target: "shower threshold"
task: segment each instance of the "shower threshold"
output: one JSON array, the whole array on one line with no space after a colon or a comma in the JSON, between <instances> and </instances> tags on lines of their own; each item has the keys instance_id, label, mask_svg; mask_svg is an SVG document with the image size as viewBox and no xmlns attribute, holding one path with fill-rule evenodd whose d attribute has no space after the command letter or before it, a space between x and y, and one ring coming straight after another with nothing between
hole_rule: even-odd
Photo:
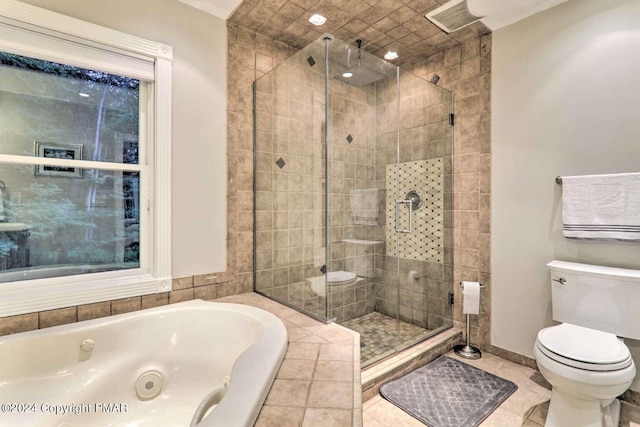
<instances>
[{"instance_id":1,"label":"shower threshold","mask_svg":"<svg viewBox=\"0 0 640 427\"><path fill-rule=\"evenodd\" d=\"M404 321L399 321L394 318L375 311L356 318L341 322L339 324L360 334L361 365L363 369L397 353L396 348L404 349L435 335L443 329L429 330Z\"/></svg>"},{"instance_id":2,"label":"shower threshold","mask_svg":"<svg viewBox=\"0 0 640 427\"><path fill-rule=\"evenodd\" d=\"M444 330L439 330L438 333L416 344L378 362L370 365L361 371L362 391L362 401L364 402L378 395L380 386L390 381L401 377L408 373L425 365L452 350L454 346L462 342L462 330L454 326Z\"/></svg>"}]
</instances>

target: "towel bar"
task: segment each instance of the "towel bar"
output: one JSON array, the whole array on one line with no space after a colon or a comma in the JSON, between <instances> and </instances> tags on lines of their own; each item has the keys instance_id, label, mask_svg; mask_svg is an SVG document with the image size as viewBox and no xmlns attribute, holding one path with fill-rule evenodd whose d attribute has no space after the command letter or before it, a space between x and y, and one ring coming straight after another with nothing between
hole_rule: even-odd
<instances>
[{"instance_id":1,"label":"towel bar","mask_svg":"<svg viewBox=\"0 0 640 427\"><path fill-rule=\"evenodd\" d=\"M555 181L556 183L561 185L562 183L562 178L561 176L557 176L555 179Z\"/></svg>"}]
</instances>

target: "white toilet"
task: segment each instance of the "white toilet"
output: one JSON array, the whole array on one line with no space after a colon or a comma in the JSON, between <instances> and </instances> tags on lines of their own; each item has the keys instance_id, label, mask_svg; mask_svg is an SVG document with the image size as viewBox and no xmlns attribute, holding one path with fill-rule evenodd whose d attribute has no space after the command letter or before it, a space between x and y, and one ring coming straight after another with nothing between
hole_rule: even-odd
<instances>
[{"instance_id":1,"label":"white toilet","mask_svg":"<svg viewBox=\"0 0 640 427\"><path fill-rule=\"evenodd\" d=\"M357 276L354 272L338 271L332 271L334 272L329 272L325 275L308 278L306 279L314 293L319 296L325 296L326 290L325 279L330 289L334 289L355 283L357 280Z\"/></svg>"},{"instance_id":2,"label":"white toilet","mask_svg":"<svg viewBox=\"0 0 640 427\"><path fill-rule=\"evenodd\" d=\"M620 413L620 402L616 397L625 392L634 379L636 370L628 348L619 337L640 339L640 271L558 261L553 261L547 264L551 276L553 319L565 323L540 330L534 346L534 354L540 371L552 386L551 401L545 427L589 427L618 426Z\"/></svg>"}]
</instances>

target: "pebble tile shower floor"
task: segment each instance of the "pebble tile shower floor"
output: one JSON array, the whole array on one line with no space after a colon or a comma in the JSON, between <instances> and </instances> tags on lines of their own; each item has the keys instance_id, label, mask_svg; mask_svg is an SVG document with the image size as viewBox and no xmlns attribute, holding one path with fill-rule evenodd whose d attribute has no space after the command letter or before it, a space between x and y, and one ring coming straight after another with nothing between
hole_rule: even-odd
<instances>
[{"instance_id":1,"label":"pebble tile shower floor","mask_svg":"<svg viewBox=\"0 0 640 427\"><path fill-rule=\"evenodd\" d=\"M362 316L341 323L339 324L360 334L361 356L361 366L364 367L373 363L389 355L394 353L397 344L398 324L396 319L382 314L378 312L372 312ZM417 326L400 320L399 325L399 341L401 345L404 343L410 344L432 335L432 331Z\"/></svg>"}]
</instances>

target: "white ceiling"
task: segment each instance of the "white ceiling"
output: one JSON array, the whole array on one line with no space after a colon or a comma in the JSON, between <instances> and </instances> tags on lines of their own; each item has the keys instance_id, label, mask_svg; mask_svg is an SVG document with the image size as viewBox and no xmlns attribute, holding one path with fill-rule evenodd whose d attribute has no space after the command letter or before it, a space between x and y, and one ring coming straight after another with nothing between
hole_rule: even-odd
<instances>
[{"instance_id":1,"label":"white ceiling","mask_svg":"<svg viewBox=\"0 0 640 427\"><path fill-rule=\"evenodd\" d=\"M493 31L503 27L523 19L529 16L569 0L467 0L470 11L475 15L484 17L480 20ZM177 0L210 14L226 20L230 15L243 0Z\"/></svg>"},{"instance_id":2,"label":"white ceiling","mask_svg":"<svg viewBox=\"0 0 640 427\"><path fill-rule=\"evenodd\" d=\"M226 20L242 1L243 0L177 0L181 2L220 18Z\"/></svg>"},{"instance_id":3,"label":"white ceiling","mask_svg":"<svg viewBox=\"0 0 640 427\"><path fill-rule=\"evenodd\" d=\"M547 9L569 0L467 0L469 10L473 15L484 17L480 20L491 30L496 30L521 20L527 17Z\"/></svg>"}]
</instances>

